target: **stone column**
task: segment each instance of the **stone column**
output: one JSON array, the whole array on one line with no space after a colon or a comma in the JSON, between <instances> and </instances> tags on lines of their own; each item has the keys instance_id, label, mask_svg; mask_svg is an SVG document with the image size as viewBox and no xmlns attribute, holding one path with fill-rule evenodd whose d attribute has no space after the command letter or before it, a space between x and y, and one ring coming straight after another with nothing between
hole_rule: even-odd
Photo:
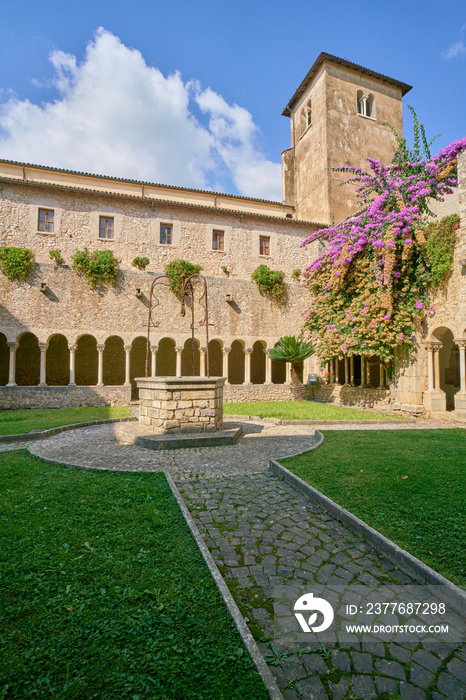
<instances>
[{"instance_id":1,"label":"stone column","mask_svg":"<svg viewBox=\"0 0 466 700\"><path fill-rule=\"evenodd\" d=\"M230 347L223 347L222 351L223 353L223 362L222 364L223 376L227 378L225 382L225 385L229 385L228 376L228 359L229 353L231 349Z\"/></svg>"},{"instance_id":2,"label":"stone column","mask_svg":"<svg viewBox=\"0 0 466 700\"><path fill-rule=\"evenodd\" d=\"M347 357L344 358L345 378L345 385L348 385L349 383L349 358Z\"/></svg>"},{"instance_id":3,"label":"stone column","mask_svg":"<svg viewBox=\"0 0 466 700\"><path fill-rule=\"evenodd\" d=\"M354 355L351 355L350 360L350 385L353 386L354 386Z\"/></svg>"},{"instance_id":4,"label":"stone column","mask_svg":"<svg viewBox=\"0 0 466 700\"><path fill-rule=\"evenodd\" d=\"M7 344L9 348L9 377L8 386L16 386L15 380L16 360L16 351L18 346L16 341L8 341Z\"/></svg>"},{"instance_id":5,"label":"stone column","mask_svg":"<svg viewBox=\"0 0 466 700\"><path fill-rule=\"evenodd\" d=\"M104 344L97 344L96 346L98 353L98 375L97 386L103 386L103 354L105 346Z\"/></svg>"},{"instance_id":6,"label":"stone column","mask_svg":"<svg viewBox=\"0 0 466 700\"><path fill-rule=\"evenodd\" d=\"M443 343L435 343L433 348L434 354L434 390L441 390L440 385L440 360L439 353Z\"/></svg>"},{"instance_id":7,"label":"stone column","mask_svg":"<svg viewBox=\"0 0 466 700\"><path fill-rule=\"evenodd\" d=\"M384 366L381 362L379 365L379 388L385 388Z\"/></svg>"},{"instance_id":8,"label":"stone column","mask_svg":"<svg viewBox=\"0 0 466 700\"><path fill-rule=\"evenodd\" d=\"M40 377L39 386L46 386L46 358L47 342L39 342L40 356Z\"/></svg>"},{"instance_id":9,"label":"stone column","mask_svg":"<svg viewBox=\"0 0 466 700\"><path fill-rule=\"evenodd\" d=\"M179 346L176 346L176 377L181 377L182 375L181 355L184 348Z\"/></svg>"},{"instance_id":10,"label":"stone column","mask_svg":"<svg viewBox=\"0 0 466 700\"><path fill-rule=\"evenodd\" d=\"M253 349L251 348L246 348L245 353L245 379L244 383L246 384L250 384L251 382L251 362Z\"/></svg>"},{"instance_id":11,"label":"stone column","mask_svg":"<svg viewBox=\"0 0 466 700\"><path fill-rule=\"evenodd\" d=\"M156 375L156 356L158 348L158 345L152 345L150 349L151 355L151 375L149 376L155 377Z\"/></svg>"},{"instance_id":12,"label":"stone column","mask_svg":"<svg viewBox=\"0 0 466 700\"><path fill-rule=\"evenodd\" d=\"M365 387L367 386L366 381L366 358L365 356L361 356L361 387Z\"/></svg>"},{"instance_id":13,"label":"stone column","mask_svg":"<svg viewBox=\"0 0 466 700\"><path fill-rule=\"evenodd\" d=\"M288 362L286 364L286 383L290 384L291 382L291 364L292 363Z\"/></svg>"},{"instance_id":14,"label":"stone column","mask_svg":"<svg viewBox=\"0 0 466 700\"><path fill-rule=\"evenodd\" d=\"M431 343L427 343L426 346L428 355L427 358L428 380L428 390L431 391L434 389L434 376L433 353L433 348Z\"/></svg>"},{"instance_id":15,"label":"stone column","mask_svg":"<svg viewBox=\"0 0 466 700\"><path fill-rule=\"evenodd\" d=\"M340 379L339 376L339 360L340 359L336 358L334 360L335 370L334 368L335 376L335 382L337 385L341 385Z\"/></svg>"},{"instance_id":16,"label":"stone column","mask_svg":"<svg viewBox=\"0 0 466 700\"><path fill-rule=\"evenodd\" d=\"M207 348L205 347L201 347L200 350L200 377L206 378L205 377L207 376L206 371L206 358Z\"/></svg>"},{"instance_id":17,"label":"stone column","mask_svg":"<svg viewBox=\"0 0 466 700\"><path fill-rule=\"evenodd\" d=\"M75 353L77 345L75 344L69 344L70 358L70 373L69 386L75 386Z\"/></svg>"},{"instance_id":18,"label":"stone column","mask_svg":"<svg viewBox=\"0 0 466 700\"><path fill-rule=\"evenodd\" d=\"M459 367L460 375L460 392L466 392L466 339L455 339L454 341L459 348L459 357L460 363Z\"/></svg>"},{"instance_id":19,"label":"stone column","mask_svg":"<svg viewBox=\"0 0 466 700\"><path fill-rule=\"evenodd\" d=\"M334 368L333 359L329 361L329 380L330 384L333 384L335 379L334 378Z\"/></svg>"},{"instance_id":20,"label":"stone column","mask_svg":"<svg viewBox=\"0 0 466 700\"><path fill-rule=\"evenodd\" d=\"M455 415L461 420L466 420L466 339L461 339L455 339L455 342L459 348L459 357L460 363L459 367L460 373L460 391L455 394Z\"/></svg>"},{"instance_id":21,"label":"stone column","mask_svg":"<svg viewBox=\"0 0 466 700\"><path fill-rule=\"evenodd\" d=\"M125 354L126 352L125 359L125 386L130 386L130 359L131 345L125 345Z\"/></svg>"},{"instance_id":22,"label":"stone column","mask_svg":"<svg viewBox=\"0 0 466 700\"><path fill-rule=\"evenodd\" d=\"M272 360L268 352L266 352L266 363L265 384L271 384L272 382Z\"/></svg>"}]
</instances>

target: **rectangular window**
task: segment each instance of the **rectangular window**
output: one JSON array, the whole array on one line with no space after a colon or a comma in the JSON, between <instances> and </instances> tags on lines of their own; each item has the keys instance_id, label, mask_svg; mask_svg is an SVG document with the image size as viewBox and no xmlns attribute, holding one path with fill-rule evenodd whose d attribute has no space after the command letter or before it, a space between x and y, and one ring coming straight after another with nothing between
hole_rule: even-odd
<instances>
[{"instance_id":1,"label":"rectangular window","mask_svg":"<svg viewBox=\"0 0 466 700\"><path fill-rule=\"evenodd\" d=\"M268 236L260 236L259 239L259 252L261 256L270 256L270 237Z\"/></svg>"},{"instance_id":2,"label":"rectangular window","mask_svg":"<svg viewBox=\"0 0 466 700\"><path fill-rule=\"evenodd\" d=\"M110 217L100 216L99 233L99 238L104 239L114 239L114 218Z\"/></svg>"},{"instance_id":3,"label":"rectangular window","mask_svg":"<svg viewBox=\"0 0 466 700\"><path fill-rule=\"evenodd\" d=\"M45 232L54 233L54 210L44 209L39 209L38 218L38 231Z\"/></svg>"},{"instance_id":4,"label":"rectangular window","mask_svg":"<svg viewBox=\"0 0 466 700\"><path fill-rule=\"evenodd\" d=\"M220 230L213 230L212 245L213 250L224 251L224 231Z\"/></svg>"},{"instance_id":5,"label":"rectangular window","mask_svg":"<svg viewBox=\"0 0 466 700\"><path fill-rule=\"evenodd\" d=\"M173 227L172 224L160 224L160 244L167 245L171 245L172 241L172 231Z\"/></svg>"}]
</instances>

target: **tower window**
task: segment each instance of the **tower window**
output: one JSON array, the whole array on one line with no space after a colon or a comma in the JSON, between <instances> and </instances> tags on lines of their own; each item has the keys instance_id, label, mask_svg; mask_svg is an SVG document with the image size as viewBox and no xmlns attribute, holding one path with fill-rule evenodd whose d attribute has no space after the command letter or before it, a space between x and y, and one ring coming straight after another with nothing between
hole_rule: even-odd
<instances>
[{"instance_id":1,"label":"tower window","mask_svg":"<svg viewBox=\"0 0 466 700\"><path fill-rule=\"evenodd\" d=\"M312 123L312 111L311 100L308 100L307 104L303 108L301 112L301 136Z\"/></svg>"},{"instance_id":2,"label":"tower window","mask_svg":"<svg viewBox=\"0 0 466 700\"><path fill-rule=\"evenodd\" d=\"M357 113L361 116L369 117L374 118L374 111L375 103L374 96L371 94L365 95L361 89L357 93Z\"/></svg>"}]
</instances>

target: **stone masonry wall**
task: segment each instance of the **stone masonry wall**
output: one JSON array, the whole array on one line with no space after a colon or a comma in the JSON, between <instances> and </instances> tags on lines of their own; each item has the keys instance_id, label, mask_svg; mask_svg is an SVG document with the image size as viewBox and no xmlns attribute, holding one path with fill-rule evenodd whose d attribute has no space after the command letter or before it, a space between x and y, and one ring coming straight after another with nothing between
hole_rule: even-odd
<instances>
[{"instance_id":1,"label":"stone masonry wall","mask_svg":"<svg viewBox=\"0 0 466 700\"><path fill-rule=\"evenodd\" d=\"M122 386L86 387L12 387L0 386L0 410L19 409L33 409L66 408L78 406L123 406L128 405L131 399L131 388Z\"/></svg>"}]
</instances>

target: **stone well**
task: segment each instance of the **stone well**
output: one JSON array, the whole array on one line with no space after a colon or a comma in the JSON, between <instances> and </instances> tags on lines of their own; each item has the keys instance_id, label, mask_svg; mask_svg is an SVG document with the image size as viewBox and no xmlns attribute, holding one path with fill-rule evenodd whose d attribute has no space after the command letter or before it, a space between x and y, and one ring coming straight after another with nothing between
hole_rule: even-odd
<instances>
[{"instance_id":1,"label":"stone well","mask_svg":"<svg viewBox=\"0 0 466 700\"><path fill-rule=\"evenodd\" d=\"M136 378L136 383L139 390L139 425L150 430L168 433L194 433L220 431L223 421L223 387L227 378L223 377L206 378L202 377L169 377L165 376Z\"/></svg>"}]
</instances>

